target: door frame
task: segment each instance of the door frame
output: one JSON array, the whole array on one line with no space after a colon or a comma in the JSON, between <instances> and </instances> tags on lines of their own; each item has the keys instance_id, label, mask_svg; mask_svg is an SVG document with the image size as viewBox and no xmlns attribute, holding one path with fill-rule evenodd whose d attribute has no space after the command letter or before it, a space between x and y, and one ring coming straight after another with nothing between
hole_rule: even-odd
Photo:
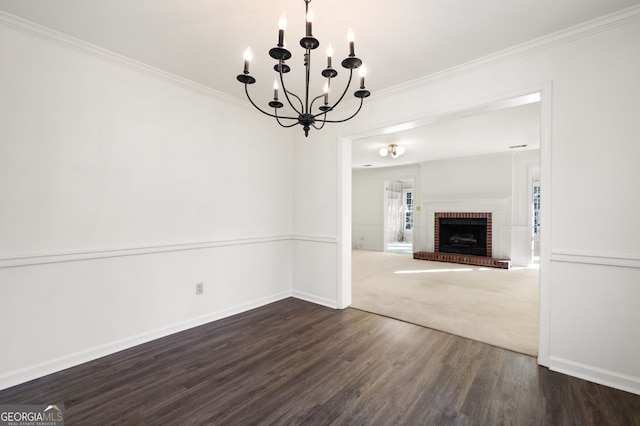
<instances>
[{"instance_id":1,"label":"door frame","mask_svg":"<svg viewBox=\"0 0 640 426\"><path fill-rule=\"evenodd\" d=\"M455 110L448 110L411 120L398 120L384 127L388 129L398 126L413 125L426 125L507 107L520 97L536 94L540 95L540 158L541 220L539 285L539 327L538 364L549 367L550 345L550 235L552 227L550 202L552 198L551 161L552 142L551 133L552 103L552 82L548 81L540 84L519 90L494 98L481 101L470 102ZM337 288L337 308L347 308L351 302L351 173L352 144L354 140L382 133L384 129L378 128L363 130L346 135L339 135L336 139L337 149L338 211Z\"/></svg>"}]
</instances>

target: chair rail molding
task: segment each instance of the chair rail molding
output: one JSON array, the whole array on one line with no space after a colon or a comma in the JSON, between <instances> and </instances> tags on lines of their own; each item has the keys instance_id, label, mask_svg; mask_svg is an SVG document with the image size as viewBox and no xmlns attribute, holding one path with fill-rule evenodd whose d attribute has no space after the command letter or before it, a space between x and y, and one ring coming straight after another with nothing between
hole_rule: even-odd
<instances>
[{"instance_id":1,"label":"chair rail molding","mask_svg":"<svg viewBox=\"0 0 640 426\"><path fill-rule=\"evenodd\" d=\"M166 252L203 249L218 247L259 244L292 240L292 235L281 235L283 236L260 237L201 242L195 242L172 244L166 244L121 248L101 249L80 251L5 257L0 259L0 268L16 267L42 264L66 262L126 256L142 255Z\"/></svg>"}]
</instances>

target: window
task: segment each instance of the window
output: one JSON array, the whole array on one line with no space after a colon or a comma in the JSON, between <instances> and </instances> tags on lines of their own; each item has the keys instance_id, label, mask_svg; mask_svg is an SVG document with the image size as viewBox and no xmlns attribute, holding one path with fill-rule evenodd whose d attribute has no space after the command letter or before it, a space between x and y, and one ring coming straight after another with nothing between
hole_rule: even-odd
<instances>
[{"instance_id":1,"label":"window","mask_svg":"<svg viewBox=\"0 0 640 426\"><path fill-rule=\"evenodd\" d=\"M406 207L405 212L405 230L411 230L413 226L413 203L412 190L404 190L404 206Z\"/></svg>"},{"instance_id":2,"label":"window","mask_svg":"<svg viewBox=\"0 0 640 426\"><path fill-rule=\"evenodd\" d=\"M538 236L540 231L540 188L539 184L534 184L533 191L533 232L534 236Z\"/></svg>"}]
</instances>

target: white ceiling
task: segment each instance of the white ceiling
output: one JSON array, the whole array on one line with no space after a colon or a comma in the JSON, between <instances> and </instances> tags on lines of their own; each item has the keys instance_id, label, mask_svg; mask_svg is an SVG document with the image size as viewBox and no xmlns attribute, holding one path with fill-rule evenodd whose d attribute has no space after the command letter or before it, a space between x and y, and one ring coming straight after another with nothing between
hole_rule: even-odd
<instances>
[{"instance_id":1,"label":"white ceiling","mask_svg":"<svg viewBox=\"0 0 640 426\"><path fill-rule=\"evenodd\" d=\"M464 116L445 117L435 122L415 126L407 130L371 136L354 141L352 153L352 167L360 168L398 166L457 157L466 157L511 151L535 150L540 148L540 109L539 94L509 100L508 105L493 104L489 110L478 110L466 112ZM379 154L380 149L393 143L405 147L405 154L393 159L390 155L382 158Z\"/></svg>"},{"instance_id":2,"label":"white ceiling","mask_svg":"<svg viewBox=\"0 0 640 426\"><path fill-rule=\"evenodd\" d=\"M243 85L236 81L236 75L242 72L242 55L247 46L251 46L255 58L251 65L251 73L258 81L252 88L264 104L270 100L274 76L273 62L266 52L277 43L277 25L281 14L286 13L289 22L286 34L287 46L294 56L288 63L294 70L288 77L302 85L302 52L297 41L304 33L304 0L54 0L0 0L0 10L50 28L238 98L245 99ZM321 46L313 57L313 71L317 73L325 63L325 48L330 42L335 50L334 65L348 54L346 32L351 27L356 35L356 55L363 60L368 69L367 88L372 94L445 69L625 8L640 4L640 0L402 0L373 2L369 0L313 0L310 5L314 13L314 36L320 40ZM449 123L420 136L414 132L397 137L413 145L418 140L429 140L433 151L437 145L457 147L454 152L471 152L474 148L461 146L460 137ZM475 125L485 129L484 137L474 137L472 143L478 146L489 140L500 139L486 130L490 126L497 129L499 117L532 123L525 115L535 107L522 107L519 112L484 115L491 118L491 124L481 124L478 117ZM354 156L354 165L366 164L367 158ZM448 127L453 139L445 144L444 129ZM390 136L383 139L356 142L384 144ZM321 91L322 79L313 75L313 81ZM531 138L531 130L517 137ZM518 138L505 135L502 140Z\"/></svg>"}]
</instances>

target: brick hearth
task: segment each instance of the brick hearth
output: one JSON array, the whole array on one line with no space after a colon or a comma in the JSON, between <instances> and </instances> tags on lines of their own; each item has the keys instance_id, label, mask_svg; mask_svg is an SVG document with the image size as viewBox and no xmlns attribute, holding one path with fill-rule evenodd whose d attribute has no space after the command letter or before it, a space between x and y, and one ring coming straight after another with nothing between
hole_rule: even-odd
<instances>
[{"instance_id":1,"label":"brick hearth","mask_svg":"<svg viewBox=\"0 0 640 426\"><path fill-rule=\"evenodd\" d=\"M437 252L439 253L421 252L416 252L412 254L414 259L446 262L470 265L491 267L505 269L509 269L510 265L510 260L506 259L497 259L489 257L463 254Z\"/></svg>"}]
</instances>

